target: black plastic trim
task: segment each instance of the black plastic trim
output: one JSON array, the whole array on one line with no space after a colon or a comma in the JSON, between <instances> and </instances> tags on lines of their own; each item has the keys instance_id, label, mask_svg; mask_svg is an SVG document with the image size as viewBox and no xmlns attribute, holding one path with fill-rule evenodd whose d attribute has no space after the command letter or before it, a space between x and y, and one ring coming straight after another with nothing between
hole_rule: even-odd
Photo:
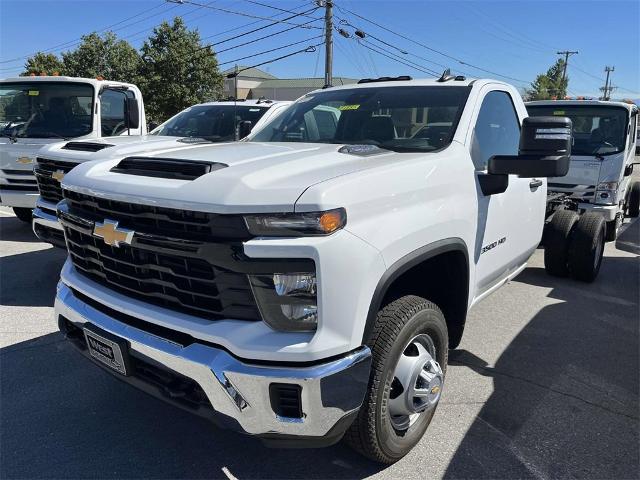
<instances>
[{"instance_id":1,"label":"black plastic trim","mask_svg":"<svg viewBox=\"0 0 640 480\"><path fill-rule=\"evenodd\" d=\"M504 174L490 174L482 172L478 172L477 175L478 181L483 195L487 196L504 193L508 187L509 181L508 175Z\"/></svg>"},{"instance_id":2,"label":"black plastic trim","mask_svg":"<svg viewBox=\"0 0 640 480\"><path fill-rule=\"evenodd\" d=\"M228 167L228 165L217 162L210 162L167 158L145 157L135 156L125 158L110 170L111 172L124 174L158 178L164 178L180 180L194 180L206 174Z\"/></svg>"},{"instance_id":3,"label":"black plastic trim","mask_svg":"<svg viewBox=\"0 0 640 480\"><path fill-rule=\"evenodd\" d=\"M372 297L361 343L366 344L369 337L373 329L378 312L382 306L382 302L389 288L393 283L397 279L407 271L425 261L447 252L456 251L462 252L466 259L467 267L469 263L469 256L467 246L461 238L454 237L443 239L422 247L404 256L389 267L380 279Z\"/></svg>"}]
</instances>

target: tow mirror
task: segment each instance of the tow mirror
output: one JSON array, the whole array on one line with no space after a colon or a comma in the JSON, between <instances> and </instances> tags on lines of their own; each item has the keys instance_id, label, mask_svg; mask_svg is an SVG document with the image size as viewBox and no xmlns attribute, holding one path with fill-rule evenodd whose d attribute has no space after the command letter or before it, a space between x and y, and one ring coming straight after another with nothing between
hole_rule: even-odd
<instances>
[{"instance_id":1,"label":"tow mirror","mask_svg":"<svg viewBox=\"0 0 640 480\"><path fill-rule=\"evenodd\" d=\"M253 123L250 121L243 121L239 123L238 132L238 138L241 139L245 137L250 134L253 127Z\"/></svg>"},{"instance_id":2,"label":"tow mirror","mask_svg":"<svg viewBox=\"0 0 640 480\"><path fill-rule=\"evenodd\" d=\"M155 129L159 126L159 123L154 121L150 121L147 125L147 130L150 132Z\"/></svg>"},{"instance_id":3,"label":"tow mirror","mask_svg":"<svg viewBox=\"0 0 640 480\"><path fill-rule=\"evenodd\" d=\"M139 120L139 110L138 103L136 99L127 97L126 99L127 115L127 127L130 128L135 129L139 128L140 121Z\"/></svg>"},{"instance_id":4,"label":"tow mirror","mask_svg":"<svg viewBox=\"0 0 640 480\"><path fill-rule=\"evenodd\" d=\"M543 177L559 177L568 174L572 140L572 124L570 119L565 117L546 117L528 117L523 120L519 148L519 154L515 156L493 156L488 162L488 173L499 175L514 174L524 178Z\"/></svg>"}]
</instances>

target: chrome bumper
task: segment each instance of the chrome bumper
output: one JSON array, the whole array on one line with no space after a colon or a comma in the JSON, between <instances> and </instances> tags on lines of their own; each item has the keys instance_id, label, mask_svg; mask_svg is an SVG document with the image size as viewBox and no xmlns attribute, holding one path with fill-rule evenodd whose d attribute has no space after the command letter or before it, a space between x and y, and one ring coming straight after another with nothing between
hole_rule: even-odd
<instances>
[{"instance_id":1,"label":"chrome bumper","mask_svg":"<svg viewBox=\"0 0 640 480\"><path fill-rule=\"evenodd\" d=\"M55 303L56 318L63 318L81 329L86 322L128 341L130 355L179 374L197 383L202 389L215 413L226 417L224 424L246 433L271 439L304 437L311 439L337 435L335 426L341 429L337 434L338 440L362 404L368 381L372 353L366 345L340 358L323 363L300 367L256 364L236 358L223 349L197 342L185 346L124 323L96 309L79 299L69 287L60 281ZM270 400L270 388L271 384L293 384L301 387L300 397L303 414L301 418L281 417L275 413ZM117 376L124 381L135 378L135 370L131 377Z\"/></svg>"},{"instance_id":2,"label":"chrome bumper","mask_svg":"<svg viewBox=\"0 0 640 480\"><path fill-rule=\"evenodd\" d=\"M30 191L10 190L2 189L2 185L0 185L0 206L24 208L34 208L37 199L39 195L36 186L34 186L34 191Z\"/></svg>"},{"instance_id":3,"label":"chrome bumper","mask_svg":"<svg viewBox=\"0 0 640 480\"><path fill-rule=\"evenodd\" d=\"M64 241L63 229L56 216L56 204L50 203L38 198L33 214L32 227L35 235L43 241L54 245L61 248L66 248Z\"/></svg>"}]
</instances>

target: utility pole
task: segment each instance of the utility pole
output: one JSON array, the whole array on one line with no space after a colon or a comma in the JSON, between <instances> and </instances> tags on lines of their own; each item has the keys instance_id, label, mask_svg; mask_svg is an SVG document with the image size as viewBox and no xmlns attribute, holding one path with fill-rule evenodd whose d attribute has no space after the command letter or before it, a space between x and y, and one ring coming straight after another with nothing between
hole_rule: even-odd
<instances>
[{"instance_id":1,"label":"utility pole","mask_svg":"<svg viewBox=\"0 0 640 480\"><path fill-rule=\"evenodd\" d=\"M332 73L333 53L333 41L332 37L333 31L333 0L324 0L325 14L325 83L324 88L331 87L333 79ZM317 5L322 6L322 2L320 0Z\"/></svg>"},{"instance_id":2,"label":"utility pole","mask_svg":"<svg viewBox=\"0 0 640 480\"><path fill-rule=\"evenodd\" d=\"M565 84L569 56L580 53L577 51L558 51L557 54L560 55L564 55L564 62L562 78L561 87Z\"/></svg>"},{"instance_id":3,"label":"utility pole","mask_svg":"<svg viewBox=\"0 0 640 480\"><path fill-rule=\"evenodd\" d=\"M613 90L613 88L610 83L610 73L614 71L615 71L615 67L613 67L605 66L606 78L605 85L601 90L603 91L603 95L602 100L606 101L610 100L610 96Z\"/></svg>"}]
</instances>

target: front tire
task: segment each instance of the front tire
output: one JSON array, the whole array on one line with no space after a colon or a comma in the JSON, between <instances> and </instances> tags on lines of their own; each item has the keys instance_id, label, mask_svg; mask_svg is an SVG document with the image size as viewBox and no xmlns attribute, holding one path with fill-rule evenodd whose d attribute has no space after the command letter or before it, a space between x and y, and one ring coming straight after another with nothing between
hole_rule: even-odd
<instances>
[{"instance_id":1,"label":"front tire","mask_svg":"<svg viewBox=\"0 0 640 480\"><path fill-rule=\"evenodd\" d=\"M17 218L23 222L30 223L31 223L32 219L32 209L28 208L20 207L12 207L13 211Z\"/></svg>"},{"instance_id":2,"label":"front tire","mask_svg":"<svg viewBox=\"0 0 640 480\"><path fill-rule=\"evenodd\" d=\"M431 421L440 398L448 356L448 333L445 318L438 307L424 298L410 295L399 298L382 309L378 314L371 337L367 343L372 351L372 365L367 393L357 417L345 436L346 443L365 456L380 463L391 464L402 458L419 442Z\"/></svg>"},{"instance_id":3,"label":"front tire","mask_svg":"<svg viewBox=\"0 0 640 480\"><path fill-rule=\"evenodd\" d=\"M603 256L605 239L605 222L601 215L589 212L581 216L575 228L570 242L569 259L568 265L571 275L574 279L586 282L593 282L597 276L599 272Z\"/></svg>"},{"instance_id":4,"label":"front tire","mask_svg":"<svg viewBox=\"0 0 640 480\"><path fill-rule=\"evenodd\" d=\"M545 270L551 275L559 277L563 277L567 276L569 272L568 267L569 245L572 232L579 219L579 215L575 212L570 210L558 210L554 213L550 222L545 226L544 237L544 260Z\"/></svg>"}]
</instances>

